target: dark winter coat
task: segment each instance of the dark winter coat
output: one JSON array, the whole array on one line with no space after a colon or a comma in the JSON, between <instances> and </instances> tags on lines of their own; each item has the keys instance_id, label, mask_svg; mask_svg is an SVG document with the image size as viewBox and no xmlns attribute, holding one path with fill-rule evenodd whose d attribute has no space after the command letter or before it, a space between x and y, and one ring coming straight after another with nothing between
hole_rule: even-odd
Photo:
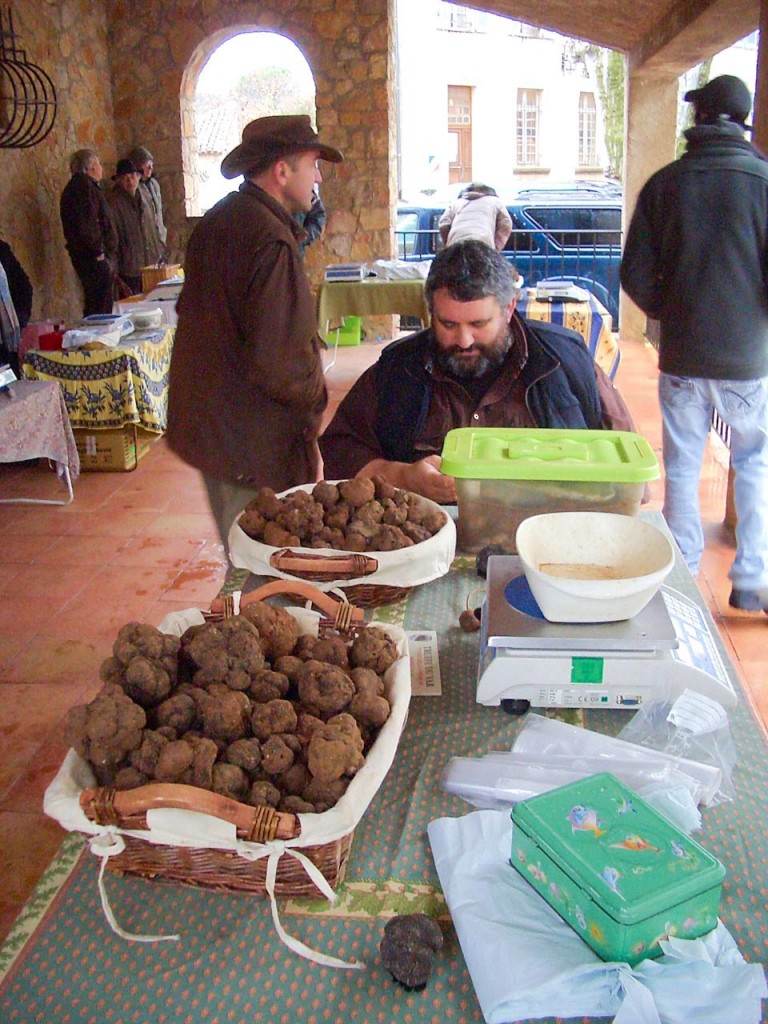
<instances>
[{"instance_id":1,"label":"dark winter coat","mask_svg":"<svg viewBox=\"0 0 768 1024\"><path fill-rule=\"evenodd\" d=\"M685 154L653 175L641 191L628 233L621 266L622 287L649 317L660 321L660 369L668 374L715 379L754 379L768 374L768 163L757 154L738 125L727 122L696 126L685 133L688 143Z\"/></svg>"}]
</instances>

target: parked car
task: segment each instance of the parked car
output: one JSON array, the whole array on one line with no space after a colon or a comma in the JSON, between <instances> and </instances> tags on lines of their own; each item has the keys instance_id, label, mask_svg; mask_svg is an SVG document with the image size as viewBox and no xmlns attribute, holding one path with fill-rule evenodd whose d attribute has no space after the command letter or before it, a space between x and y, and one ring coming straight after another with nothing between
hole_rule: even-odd
<instances>
[{"instance_id":1,"label":"parked car","mask_svg":"<svg viewBox=\"0 0 768 1024\"><path fill-rule=\"evenodd\" d=\"M559 187L541 187L515 190L514 194L498 189L499 193L505 200L514 226L503 252L523 276L528 287L543 279L567 278L596 293L618 323L619 281L619 265L621 254L622 197L620 188L613 184L575 182ZM407 261L431 259L442 245L437 225L445 207L427 203L423 205L398 204L396 232L399 258Z\"/></svg>"}]
</instances>

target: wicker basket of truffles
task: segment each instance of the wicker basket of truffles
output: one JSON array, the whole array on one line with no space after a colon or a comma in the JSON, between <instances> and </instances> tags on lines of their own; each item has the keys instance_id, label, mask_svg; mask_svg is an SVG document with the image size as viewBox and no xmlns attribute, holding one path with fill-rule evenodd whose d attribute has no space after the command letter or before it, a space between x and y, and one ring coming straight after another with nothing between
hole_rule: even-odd
<instances>
[{"instance_id":1,"label":"wicker basket of truffles","mask_svg":"<svg viewBox=\"0 0 768 1024\"><path fill-rule=\"evenodd\" d=\"M45 811L70 830L119 834L126 848L106 864L112 870L230 890L266 893L268 865L276 866L274 897L318 896L309 861L333 889L343 877L355 827L390 768L405 720L410 696L410 674L405 635L397 627L364 623L362 611L304 583L290 584L322 611L272 606L264 598L287 587L275 581L243 598L239 614L173 613L162 625L177 635L136 621L122 627L100 672L104 687L90 703L70 709L65 726L72 749L45 796Z\"/></svg>"},{"instance_id":2,"label":"wicker basket of truffles","mask_svg":"<svg viewBox=\"0 0 768 1024\"><path fill-rule=\"evenodd\" d=\"M399 599L413 587L447 574L455 553L456 537L454 521L439 505L419 495L396 488L377 476L336 482L323 481L277 494L269 488L262 488L233 524L229 535L230 557L235 567L248 569L255 574L310 581L323 590L341 589L350 601L360 607L375 607Z\"/></svg>"}]
</instances>

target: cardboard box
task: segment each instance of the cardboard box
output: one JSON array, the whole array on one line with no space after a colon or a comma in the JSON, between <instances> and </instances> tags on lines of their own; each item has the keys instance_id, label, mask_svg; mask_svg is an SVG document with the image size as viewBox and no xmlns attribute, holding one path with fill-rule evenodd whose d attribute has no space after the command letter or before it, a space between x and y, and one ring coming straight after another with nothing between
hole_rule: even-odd
<instances>
[{"instance_id":1,"label":"cardboard box","mask_svg":"<svg viewBox=\"0 0 768 1024\"><path fill-rule=\"evenodd\" d=\"M672 936L693 940L716 927L725 868L714 856L672 824L611 773L600 773L519 802L512 811L514 826L510 863L602 959L634 965L645 958L661 956L660 940Z\"/></svg>"},{"instance_id":2,"label":"cardboard box","mask_svg":"<svg viewBox=\"0 0 768 1024\"><path fill-rule=\"evenodd\" d=\"M121 472L134 470L138 464L138 460L148 452L151 439L156 436L138 427L127 426L121 429L85 429L77 428L73 430L77 449L79 454L81 471L102 471Z\"/></svg>"},{"instance_id":3,"label":"cardboard box","mask_svg":"<svg viewBox=\"0 0 768 1024\"><path fill-rule=\"evenodd\" d=\"M530 516L548 512L599 511L631 515L638 513L646 482L660 475L658 460L645 438L633 432L527 428L465 428L452 429L445 437L440 470L456 479L458 514L458 549L473 554L490 544L502 545L509 553L516 553L516 531L520 523Z\"/></svg>"}]
</instances>

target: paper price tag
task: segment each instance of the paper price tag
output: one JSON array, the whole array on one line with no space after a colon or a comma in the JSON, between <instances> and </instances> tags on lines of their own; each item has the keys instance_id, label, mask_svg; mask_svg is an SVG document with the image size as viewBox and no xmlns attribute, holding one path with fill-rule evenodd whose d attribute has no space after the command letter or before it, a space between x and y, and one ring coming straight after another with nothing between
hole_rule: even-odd
<instances>
[{"instance_id":1,"label":"paper price tag","mask_svg":"<svg viewBox=\"0 0 768 1024\"><path fill-rule=\"evenodd\" d=\"M436 631L425 630L407 631L411 670L412 696L436 696L442 694L437 639Z\"/></svg>"},{"instance_id":2,"label":"paper price tag","mask_svg":"<svg viewBox=\"0 0 768 1024\"><path fill-rule=\"evenodd\" d=\"M714 731L723 727L728 723L727 713L720 704L706 696L686 689L674 703L667 717L668 722L678 727L685 729L694 735L699 735Z\"/></svg>"}]
</instances>

